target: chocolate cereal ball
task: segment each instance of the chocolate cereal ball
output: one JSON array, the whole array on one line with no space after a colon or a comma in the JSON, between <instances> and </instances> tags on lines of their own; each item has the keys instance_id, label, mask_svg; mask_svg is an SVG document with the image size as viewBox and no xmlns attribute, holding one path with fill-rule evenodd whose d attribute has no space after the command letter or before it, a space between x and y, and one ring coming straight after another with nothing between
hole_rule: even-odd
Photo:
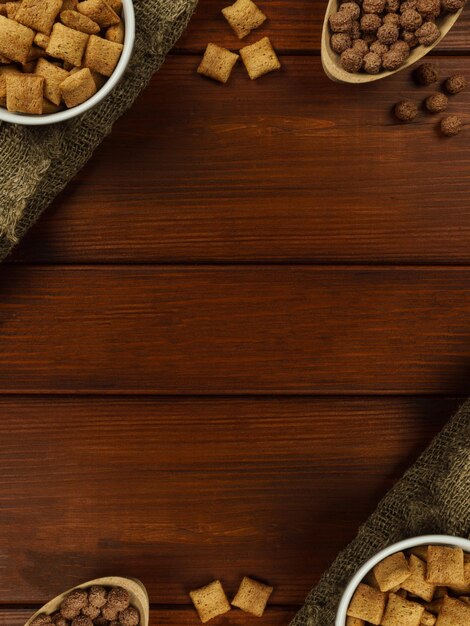
<instances>
[{"instance_id":1,"label":"chocolate cereal ball","mask_svg":"<svg viewBox=\"0 0 470 626\"><path fill-rule=\"evenodd\" d=\"M364 13L371 13L380 14L385 10L385 6L386 0L363 0L362 9Z\"/></svg>"},{"instance_id":2,"label":"chocolate cereal ball","mask_svg":"<svg viewBox=\"0 0 470 626\"><path fill-rule=\"evenodd\" d=\"M400 0L386 0L386 2L385 9L386 13L396 13L399 11L400 5Z\"/></svg>"},{"instance_id":3,"label":"chocolate cereal ball","mask_svg":"<svg viewBox=\"0 0 470 626\"><path fill-rule=\"evenodd\" d=\"M423 21L422 17L417 11L412 9L408 9L401 14L400 19L400 24L403 29L409 31L415 31L422 25Z\"/></svg>"},{"instance_id":4,"label":"chocolate cereal ball","mask_svg":"<svg viewBox=\"0 0 470 626\"><path fill-rule=\"evenodd\" d=\"M70 622L63 617L59 611L57 611L51 615L52 622L57 626L69 626Z\"/></svg>"},{"instance_id":5,"label":"chocolate cereal ball","mask_svg":"<svg viewBox=\"0 0 470 626\"><path fill-rule=\"evenodd\" d=\"M363 57L369 51L369 47L367 43L362 39L356 39L353 44L352 49L357 52Z\"/></svg>"},{"instance_id":6,"label":"chocolate cereal ball","mask_svg":"<svg viewBox=\"0 0 470 626\"><path fill-rule=\"evenodd\" d=\"M384 54L382 58L382 62L384 69L389 71L393 71L397 69L403 65L404 60L400 53L390 50Z\"/></svg>"},{"instance_id":7,"label":"chocolate cereal ball","mask_svg":"<svg viewBox=\"0 0 470 626\"><path fill-rule=\"evenodd\" d=\"M351 19L355 20L359 18L361 13L361 11L360 7L357 3L353 2L344 2L340 7L340 12L345 12L350 15Z\"/></svg>"},{"instance_id":8,"label":"chocolate cereal ball","mask_svg":"<svg viewBox=\"0 0 470 626\"><path fill-rule=\"evenodd\" d=\"M383 21L384 24L391 24L391 25L399 27L400 23L400 18L399 14L395 13L389 13L384 16Z\"/></svg>"},{"instance_id":9,"label":"chocolate cereal ball","mask_svg":"<svg viewBox=\"0 0 470 626\"><path fill-rule=\"evenodd\" d=\"M114 606L112 606L107 603L102 607L101 612L102 617L109 621L115 620L117 617L119 610Z\"/></svg>"},{"instance_id":10,"label":"chocolate cereal ball","mask_svg":"<svg viewBox=\"0 0 470 626\"><path fill-rule=\"evenodd\" d=\"M419 66L415 72L415 78L417 83L421 85L428 86L438 81L439 79L439 73L437 65L433 63L424 63Z\"/></svg>"},{"instance_id":11,"label":"chocolate cereal ball","mask_svg":"<svg viewBox=\"0 0 470 626\"><path fill-rule=\"evenodd\" d=\"M80 615L76 617L75 617L72 622L72 626L93 626L93 624L92 620L88 617L84 615Z\"/></svg>"},{"instance_id":12,"label":"chocolate cereal ball","mask_svg":"<svg viewBox=\"0 0 470 626\"><path fill-rule=\"evenodd\" d=\"M88 593L89 603L94 606L100 608L106 604L107 598L107 590L100 585L94 585L89 588Z\"/></svg>"},{"instance_id":13,"label":"chocolate cereal ball","mask_svg":"<svg viewBox=\"0 0 470 626\"><path fill-rule=\"evenodd\" d=\"M114 587L108 592L107 605L116 608L118 611L122 611L128 607L130 602L130 599L128 591L121 587Z\"/></svg>"},{"instance_id":14,"label":"chocolate cereal ball","mask_svg":"<svg viewBox=\"0 0 470 626\"><path fill-rule=\"evenodd\" d=\"M86 591L82 589L75 589L69 594L65 597L60 607L60 612L65 619L72 619L78 616L81 610L87 605L88 601L88 595Z\"/></svg>"},{"instance_id":15,"label":"chocolate cereal ball","mask_svg":"<svg viewBox=\"0 0 470 626\"><path fill-rule=\"evenodd\" d=\"M330 27L333 33L346 33L350 32L352 25L352 20L350 15L346 12L339 11L339 12L334 13L330 16L329 21Z\"/></svg>"},{"instance_id":16,"label":"chocolate cereal ball","mask_svg":"<svg viewBox=\"0 0 470 626\"><path fill-rule=\"evenodd\" d=\"M467 85L467 80L464 75L459 74L455 74L447 79L445 82L445 89L449 94L454 95L466 89Z\"/></svg>"},{"instance_id":17,"label":"chocolate cereal ball","mask_svg":"<svg viewBox=\"0 0 470 626\"><path fill-rule=\"evenodd\" d=\"M425 106L428 111L432 113L438 113L442 112L446 110L448 105L448 97L441 93L436 93L426 98L425 102Z\"/></svg>"},{"instance_id":18,"label":"chocolate cereal ball","mask_svg":"<svg viewBox=\"0 0 470 626\"><path fill-rule=\"evenodd\" d=\"M418 42L422 45L429 46L436 42L440 35L441 34L439 28L432 22L426 22L416 31L416 35Z\"/></svg>"},{"instance_id":19,"label":"chocolate cereal ball","mask_svg":"<svg viewBox=\"0 0 470 626\"><path fill-rule=\"evenodd\" d=\"M401 3L400 8L400 13L402 13L406 11L407 10L416 10L417 4L417 0L405 0L407 1Z\"/></svg>"},{"instance_id":20,"label":"chocolate cereal ball","mask_svg":"<svg viewBox=\"0 0 470 626\"><path fill-rule=\"evenodd\" d=\"M382 24L382 19L378 15L374 14L366 14L362 16L360 22L360 26L363 33L371 33L375 34Z\"/></svg>"},{"instance_id":21,"label":"chocolate cereal ball","mask_svg":"<svg viewBox=\"0 0 470 626\"><path fill-rule=\"evenodd\" d=\"M446 136L454 136L460 133L463 128L463 124L461 119L455 115L451 115L446 117L442 119L441 124L441 129L442 133Z\"/></svg>"},{"instance_id":22,"label":"chocolate cereal ball","mask_svg":"<svg viewBox=\"0 0 470 626\"><path fill-rule=\"evenodd\" d=\"M402 40L398 40L400 41L395 42L390 48L391 51L396 53L400 55L404 62L409 56L410 52L410 48L408 44Z\"/></svg>"},{"instance_id":23,"label":"chocolate cereal ball","mask_svg":"<svg viewBox=\"0 0 470 626\"><path fill-rule=\"evenodd\" d=\"M119 621L122 626L138 626L140 619L139 613L135 607L131 606L124 610L119 613Z\"/></svg>"},{"instance_id":24,"label":"chocolate cereal ball","mask_svg":"<svg viewBox=\"0 0 470 626\"><path fill-rule=\"evenodd\" d=\"M416 103L410 100L403 100L395 105L394 110L395 117L399 120L405 122L409 122L413 121L416 117L418 113L418 107Z\"/></svg>"},{"instance_id":25,"label":"chocolate cereal ball","mask_svg":"<svg viewBox=\"0 0 470 626\"><path fill-rule=\"evenodd\" d=\"M352 49L348 49L342 53L340 59L343 69L350 73L354 73L358 72L361 68L362 64L362 55L358 52Z\"/></svg>"},{"instance_id":26,"label":"chocolate cereal ball","mask_svg":"<svg viewBox=\"0 0 470 626\"><path fill-rule=\"evenodd\" d=\"M82 609L81 613L86 616L92 619L93 620L97 618L100 615L101 611L99 607L94 606L90 603L88 603L87 606Z\"/></svg>"},{"instance_id":27,"label":"chocolate cereal ball","mask_svg":"<svg viewBox=\"0 0 470 626\"><path fill-rule=\"evenodd\" d=\"M352 43L351 37L345 33L336 33L332 35L330 42L333 51L339 54L351 47Z\"/></svg>"},{"instance_id":28,"label":"chocolate cereal ball","mask_svg":"<svg viewBox=\"0 0 470 626\"><path fill-rule=\"evenodd\" d=\"M417 5L417 11L424 17L438 17L441 11L441 0L418 0Z\"/></svg>"},{"instance_id":29,"label":"chocolate cereal ball","mask_svg":"<svg viewBox=\"0 0 470 626\"><path fill-rule=\"evenodd\" d=\"M366 73L371 74L375 74L379 73L382 65L382 60L380 56L376 53L372 52L368 52L363 59L363 68Z\"/></svg>"},{"instance_id":30,"label":"chocolate cereal ball","mask_svg":"<svg viewBox=\"0 0 470 626\"><path fill-rule=\"evenodd\" d=\"M441 5L443 10L452 13L454 13L460 10L465 4L465 0L441 0Z\"/></svg>"},{"instance_id":31,"label":"chocolate cereal ball","mask_svg":"<svg viewBox=\"0 0 470 626\"><path fill-rule=\"evenodd\" d=\"M388 46L378 41L376 41L370 45L370 52L376 53L377 54L381 57L389 50Z\"/></svg>"},{"instance_id":32,"label":"chocolate cereal ball","mask_svg":"<svg viewBox=\"0 0 470 626\"><path fill-rule=\"evenodd\" d=\"M398 40L399 34L399 30L396 26L389 24L384 24L377 30L377 37L380 42L385 44L390 45Z\"/></svg>"},{"instance_id":33,"label":"chocolate cereal ball","mask_svg":"<svg viewBox=\"0 0 470 626\"><path fill-rule=\"evenodd\" d=\"M419 45L418 39L417 38L414 32L406 31L402 31L401 37L403 41L404 41L408 44L410 48L414 48Z\"/></svg>"}]
</instances>

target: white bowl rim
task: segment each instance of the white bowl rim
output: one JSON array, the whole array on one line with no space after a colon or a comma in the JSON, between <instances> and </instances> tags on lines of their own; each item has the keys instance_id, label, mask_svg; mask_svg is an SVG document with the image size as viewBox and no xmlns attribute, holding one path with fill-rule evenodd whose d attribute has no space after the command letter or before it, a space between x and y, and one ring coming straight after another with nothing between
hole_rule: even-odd
<instances>
[{"instance_id":1,"label":"white bowl rim","mask_svg":"<svg viewBox=\"0 0 470 626\"><path fill-rule=\"evenodd\" d=\"M108 96L121 79L127 67L133 52L135 37L135 14L132 0L123 0L123 17L125 24L125 34L124 47L120 59L116 68L111 76L100 90L88 100L78 106L59 112L46 115L28 115L10 112L6 109L0 106L0 121L22 125L31 126L40 126L49 125L69 120L82 114L94 107Z\"/></svg>"},{"instance_id":2,"label":"white bowl rim","mask_svg":"<svg viewBox=\"0 0 470 626\"><path fill-rule=\"evenodd\" d=\"M425 544L440 545L448 545L460 547L466 552L470 552L470 540L460 537L449 535L425 535L414 537L397 542L380 551L366 562L357 572L350 581L347 586L340 601L335 621L335 626L345 626L346 622L346 615L349 604L358 585L369 571L378 563L383 559L397 552Z\"/></svg>"}]
</instances>

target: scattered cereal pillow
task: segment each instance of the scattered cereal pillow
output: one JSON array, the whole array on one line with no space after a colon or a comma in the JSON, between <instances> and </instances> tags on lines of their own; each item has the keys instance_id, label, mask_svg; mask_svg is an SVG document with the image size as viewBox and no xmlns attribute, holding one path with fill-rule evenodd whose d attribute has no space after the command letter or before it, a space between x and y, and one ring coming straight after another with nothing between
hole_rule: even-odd
<instances>
[{"instance_id":1,"label":"scattered cereal pillow","mask_svg":"<svg viewBox=\"0 0 470 626\"><path fill-rule=\"evenodd\" d=\"M20 71L16 67L11 65L0 67L0 106L6 106L6 77L9 75L20 74Z\"/></svg>"},{"instance_id":2,"label":"scattered cereal pillow","mask_svg":"<svg viewBox=\"0 0 470 626\"><path fill-rule=\"evenodd\" d=\"M270 596L273 590L273 588L248 577L244 577L241 583L238 591L231 603L232 605L256 616L260 618L263 614Z\"/></svg>"},{"instance_id":3,"label":"scattered cereal pillow","mask_svg":"<svg viewBox=\"0 0 470 626\"><path fill-rule=\"evenodd\" d=\"M125 39L125 32L122 20L119 24L111 26L106 30L105 37L108 40L119 44L123 44Z\"/></svg>"},{"instance_id":4,"label":"scattered cereal pillow","mask_svg":"<svg viewBox=\"0 0 470 626\"><path fill-rule=\"evenodd\" d=\"M218 46L210 42L207 46L204 56L197 70L199 74L206 76L222 83L227 83L233 68L239 57L239 55L235 54L224 48Z\"/></svg>"},{"instance_id":5,"label":"scattered cereal pillow","mask_svg":"<svg viewBox=\"0 0 470 626\"><path fill-rule=\"evenodd\" d=\"M231 608L220 581L216 580L202 588L190 592L191 599L197 611L201 621L204 623L215 617L230 611Z\"/></svg>"},{"instance_id":6,"label":"scattered cereal pillow","mask_svg":"<svg viewBox=\"0 0 470 626\"><path fill-rule=\"evenodd\" d=\"M20 7L17 12L15 17L16 21L46 35L50 35L54 22L62 7L62 0L23 0Z\"/></svg>"},{"instance_id":7,"label":"scattered cereal pillow","mask_svg":"<svg viewBox=\"0 0 470 626\"><path fill-rule=\"evenodd\" d=\"M44 78L42 77L29 74L8 74L6 77L6 103L8 111L18 113L31 114L38 115L42 114L43 94Z\"/></svg>"},{"instance_id":8,"label":"scattered cereal pillow","mask_svg":"<svg viewBox=\"0 0 470 626\"><path fill-rule=\"evenodd\" d=\"M242 39L255 29L262 25L267 19L263 12L262 12L252 0L238 0L232 5L221 10L223 14L239 39Z\"/></svg>"},{"instance_id":9,"label":"scattered cereal pillow","mask_svg":"<svg viewBox=\"0 0 470 626\"><path fill-rule=\"evenodd\" d=\"M13 61L21 63L26 63L29 55L29 52L33 42L35 34L33 30L25 26L0 15L0 53Z\"/></svg>"},{"instance_id":10,"label":"scattered cereal pillow","mask_svg":"<svg viewBox=\"0 0 470 626\"><path fill-rule=\"evenodd\" d=\"M119 60L123 49L123 45L92 35L91 34L86 50L83 65L88 68L108 77L114 72Z\"/></svg>"},{"instance_id":11,"label":"scattered cereal pillow","mask_svg":"<svg viewBox=\"0 0 470 626\"><path fill-rule=\"evenodd\" d=\"M84 68L66 78L60 85L60 91L67 107L70 108L74 107L84 102L93 96L97 90L95 82L89 69L88 68Z\"/></svg>"},{"instance_id":12,"label":"scattered cereal pillow","mask_svg":"<svg viewBox=\"0 0 470 626\"><path fill-rule=\"evenodd\" d=\"M251 79L254 80L272 71L280 69L281 65L268 37L265 37L256 43L245 47L240 50L240 54Z\"/></svg>"}]
</instances>

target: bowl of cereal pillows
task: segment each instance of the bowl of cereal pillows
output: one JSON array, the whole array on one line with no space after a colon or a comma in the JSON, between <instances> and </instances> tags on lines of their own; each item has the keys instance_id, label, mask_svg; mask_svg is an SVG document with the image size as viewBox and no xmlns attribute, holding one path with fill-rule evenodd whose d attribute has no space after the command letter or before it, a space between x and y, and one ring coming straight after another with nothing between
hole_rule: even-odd
<instances>
[{"instance_id":1,"label":"bowl of cereal pillows","mask_svg":"<svg viewBox=\"0 0 470 626\"><path fill-rule=\"evenodd\" d=\"M112 623L116 626L148 626L149 620L149 601L146 589L142 583L135 579L119 577L103 577L86 582L66 591L47 603L26 622L25 626L107 626Z\"/></svg>"},{"instance_id":2,"label":"bowl of cereal pillows","mask_svg":"<svg viewBox=\"0 0 470 626\"><path fill-rule=\"evenodd\" d=\"M428 535L407 539L394 544L381 551L364 564L348 584L339 604L335 626L362 626L369 624L384 626L470 626L470 540L458 537L445 535Z\"/></svg>"},{"instance_id":3,"label":"bowl of cereal pillows","mask_svg":"<svg viewBox=\"0 0 470 626\"><path fill-rule=\"evenodd\" d=\"M330 0L326 10L322 34L321 51L322 65L327 76L334 81L354 84L367 83L387 77L412 65L429 53L447 34L460 16L466 0L357 0Z\"/></svg>"},{"instance_id":4,"label":"bowl of cereal pillows","mask_svg":"<svg viewBox=\"0 0 470 626\"><path fill-rule=\"evenodd\" d=\"M135 20L132 0L24 0L20 2L0 4L0 120L23 125L45 125L65 121L80 115L94 107L108 95L122 78L132 54L135 37Z\"/></svg>"}]
</instances>

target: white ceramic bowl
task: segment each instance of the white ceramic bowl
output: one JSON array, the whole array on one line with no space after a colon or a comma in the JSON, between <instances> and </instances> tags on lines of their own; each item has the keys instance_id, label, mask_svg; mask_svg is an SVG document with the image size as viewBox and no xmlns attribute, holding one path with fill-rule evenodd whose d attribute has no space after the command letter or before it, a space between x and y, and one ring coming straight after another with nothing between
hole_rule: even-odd
<instances>
[{"instance_id":1,"label":"white ceramic bowl","mask_svg":"<svg viewBox=\"0 0 470 626\"><path fill-rule=\"evenodd\" d=\"M82 114L91 109L108 96L121 79L127 67L132 54L135 40L135 17L133 4L133 0L122 0L123 4L123 9L122 16L125 27L125 34L124 47L118 64L114 72L101 89L93 96L82 104L70 109L47 115L28 115L9 112L6 108L0 107L0 121L22 125L37 126L48 125L69 120Z\"/></svg>"},{"instance_id":2,"label":"white ceramic bowl","mask_svg":"<svg viewBox=\"0 0 470 626\"><path fill-rule=\"evenodd\" d=\"M446 535L429 535L415 537L398 542L382 550L364 564L353 577L347 586L339 604L335 622L335 626L346 626L347 609L358 585L372 568L385 558L395 553L425 544L440 545L447 545L460 547L466 552L470 552L470 540L458 537Z\"/></svg>"}]
</instances>

